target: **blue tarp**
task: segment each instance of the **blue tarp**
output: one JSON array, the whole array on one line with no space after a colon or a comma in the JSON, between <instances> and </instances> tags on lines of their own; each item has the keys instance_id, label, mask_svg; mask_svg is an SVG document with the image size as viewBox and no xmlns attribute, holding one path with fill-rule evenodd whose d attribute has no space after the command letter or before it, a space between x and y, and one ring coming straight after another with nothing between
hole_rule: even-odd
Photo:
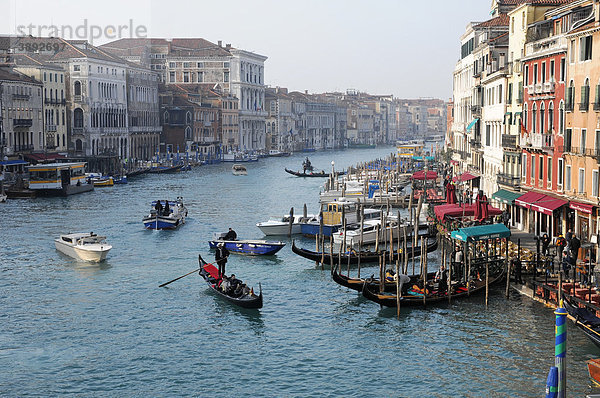
<instances>
[{"instance_id":1,"label":"blue tarp","mask_svg":"<svg viewBox=\"0 0 600 398\"><path fill-rule=\"evenodd\" d=\"M469 131L470 131L475 124L479 119L477 118L475 119L467 126L466 130Z\"/></svg>"},{"instance_id":2,"label":"blue tarp","mask_svg":"<svg viewBox=\"0 0 600 398\"><path fill-rule=\"evenodd\" d=\"M475 241L502 238L507 238L511 236L510 230L503 224L494 224L490 225L485 225L463 228L451 232L451 238L463 241Z\"/></svg>"},{"instance_id":3,"label":"blue tarp","mask_svg":"<svg viewBox=\"0 0 600 398\"><path fill-rule=\"evenodd\" d=\"M27 165L30 163L19 159L17 160L12 160L2 161L1 160L0 165L9 166L23 165Z\"/></svg>"}]
</instances>

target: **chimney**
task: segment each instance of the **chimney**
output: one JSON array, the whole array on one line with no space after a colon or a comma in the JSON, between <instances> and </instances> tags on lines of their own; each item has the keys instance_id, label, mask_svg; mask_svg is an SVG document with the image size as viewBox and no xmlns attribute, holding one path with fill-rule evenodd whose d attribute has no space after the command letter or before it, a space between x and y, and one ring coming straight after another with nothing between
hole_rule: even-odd
<instances>
[{"instance_id":1,"label":"chimney","mask_svg":"<svg viewBox=\"0 0 600 398\"><path fill-rule=\"evenodd\" d=\"M222 42L220 39L218 42L218 46L221 47L222 47Z\"/></svg>"},{"instance_id":2,"label":"chimney","mask_svg":"<svg viewBox=\"0 0 600 398\"><path fill-rule=\"evenodd\" d=\"M231 49L231 44L229 43L227 44L226 45L226 49L229 50Z\"/></svg>"},{"instance_id":3,"label":"chimney","mask_svg":"<svg viewBox=\"0 0 600 398\"><path fill-rule=\"evenodd\" d=\"M305 90L305 94L308 95L308 90Z\"/></svg>"}]
</instances>

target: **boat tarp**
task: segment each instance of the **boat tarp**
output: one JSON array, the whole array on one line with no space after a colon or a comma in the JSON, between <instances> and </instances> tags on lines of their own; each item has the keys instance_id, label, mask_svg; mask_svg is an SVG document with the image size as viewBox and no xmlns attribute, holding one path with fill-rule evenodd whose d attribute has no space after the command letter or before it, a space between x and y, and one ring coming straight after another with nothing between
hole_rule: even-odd
<instances>
[{"instance_id":1,"label":"boat tarp","mask_svg":"<svg viewBox=\"0 0 600 398\"><path fill-rule=\"evenodd\" d=\"M416 172L412 175L412 179L417 180L425 180L425 179L429 180L433 180L437 179L438 175L437 172L433 171L428 171L426 172L422 170Z\"/></svg>"},{"instance_id":2,"label":"boat tarp","mask_svg":"<svg viewBox=\"0 0 600 398\"><path fill-rule=\"evenodd\" d=\"M465 205L464 208L458 204L447 204L443 205L439 205L434 208L434 212L438 220L443 221L448 217L457 218L470 217L475 215L475 204ZM499 209L494 207L488 204L488 218L490 217L497 216L503 212Z\"/></svg>"},{"instance_id":3,"label":"boat tarp","mask_svg":"<svg viewBox=\"0 0 600 398\"><path fill-rule=\"evenodd\" d=\"M511 236L510 230L503 224L494 224L490 225L485 225L463 228L451 232L451 238L463 241L475 241L502 238L507 238Z\"/></svg>"}]
</instances>

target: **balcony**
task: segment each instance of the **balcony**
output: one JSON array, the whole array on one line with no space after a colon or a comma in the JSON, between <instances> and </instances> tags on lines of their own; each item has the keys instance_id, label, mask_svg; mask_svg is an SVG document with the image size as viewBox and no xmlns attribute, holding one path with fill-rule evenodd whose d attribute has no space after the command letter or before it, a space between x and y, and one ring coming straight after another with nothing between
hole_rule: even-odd
<instances>
[{"instance_id":1,"label":"balcony","mask_svg":"<svg viewBox=\"0 0 600 398\"><path fill-rule=\"evenodd\" d=\"M568 100L568 97L567 100L565 103L565 111L570 112L572 112L574 109L574 104L573 102Z\"/></svg>"},{"instance_id":2,"label":"balcony","mask_svg":"<svg viewBox=\"0 0 600 398\"><path fill-rule=\"evenodd\" d=\"M560 50L567 50L567 39L563 36L549 36L551 37L541 38L538 40L529 42L525 46L525 56L529 58L529 57L533 56L540 57L540 56L554 53ZM528 32L529 35L529 29Z\"/></svg>"},{"instance_id":3,"label":"balcony","mask_svg":"<svg viewBox=\"0 0 600 398\"><path fill-rule=\"evenodd\" d=\"M481 143L480 139L473 139L469 141L472 148L477 149L481 148Z\"/></svg>"},{"instance_id":4,"label":"balcony","mask_svg":"<svg viewBox=\"0 0 600 398\"><path fill-rule=\"evenodd\" d=\"M46 131L49 132L56 132L57 130L57 126L55 125L47 125L46 127Z\"/></svg>"},{"instance_id":5,"label":"balcony","mask_svg":"<svg viewBox=\"0 0 600 398\"><path fill-rule=\"evenodd\" d=\"M589 109L589 102L587 101L585 102L583 102L579 103L579 110L582 111L587 112Z\"/></svg>"},{"instance_id":6,"label":"balcony","mask_svg":"<svg viewBox=\"0 0 600 398\"><path fill-rule=\"evenodd\" d=\"M555 82L546 82L544 83L543 84L543 92L546 93L554 93L555 89Z\"/></svg>"},{"instance_id":7,"label":"balcony","mask_svg":"<svg viewBox=\"0 0 600 398\"><path fill-rule=\"evenodd\" d=\"M554 149L553 135L551 134L542 134L541 137L542 137L542 141L541 146L543 150L548 151L553 151Z\"/></svg>"},{"instance_id":8,"label":"balcony","mask_svg":"<svg viewBox=\"0 0 600 398\"><path fill-rule=\"evenodd\" d=\"M497 184L512 188L518 189L520 186L520 178L519 176L515 176L508 174L502 173L498 173L497 176Z\"/></svg>"},{"instance_id":9,"label":"balcony","mask_svg":"<svg viewBox=\"0 0 600 398\"><path fill-rule=\"evenodd\" d=\"M17 128L18 127L25 127L23 128L31 127L32 125L32 119L13 119L13 127Z\"/></svg>"},{"instance_id":10,"label":"balcony","mask_svg":"<svg viewBox=\"0 0 600 398\"><path fill-rule=\"evenodd\" d=\"M44 103L46 104L61 105L65 105L66 103L66 99L44 98Z\"/></svg>"},{"instance_id":11,"label":"balcony","mask_svg":"<svg viewBox=\"0 0 600 398\"><path fill-rule=\"evenodd\" d=\"M29 144L25 145L15 145L14 147L14 151L17 152L22 152L33 151L34 149L34 145L32 144Z\"/></svg>"},{"instance_id":12,"label":"balcony","mask_svg":"<svg viewBox=\"0 0 600 398\"><path fill-rule=\"evenodd\" d=\"M543 92L543 84L541 83L536 83L534 86L534 90L535 94L542 94Z\"/></svg>"},{"instance_id":13,"label":"balcony","mask_svg":"<svg viewBox=\"0 0 600 398\"><path fill-rule=\"evenodd\" d=\"M471 108L471 113L475 116L479 116L481 115L481 111L482 107L481 105L472 105Z\"/></svg>"},{"instance_id":14,"label":"balcony","mask_svg":"<svg viewBox=\"0 0 600 398\"><path fill-rule=\"evenodd\" d=\"M72 133L75 134L83 134L84 132L84 128L82 127L73 127L72 129Z\"/></svg>"},{"instance_id":15,"label":"balcony","mask_svg":"<svg viewBox=\"0 0 600 398\"><path fill-rule=\"evenodd\" d=\"M12 94L12 99L14 100L29 101L30 97L29 95L23 94Z\"/></svg>"},{"instance_id":16,"label":"balcony","mask_svg":"<svg viewBox=\"0 0 600 398\"><path fill-rule=\"evenodd\" d=\"M518 136L516 135L511 135L506 134L502 135L502 147L507 148L516 148L517 144L517 140Z\"/></svg>"},{"instance_id":17,"label":"balcony","mask_svg":"<svg viewBox=\"0 0 600 398\"><path fill-rule=\"evenodd\" d=\"M600 111L600 102L594 102L593 105L593 110L596 111Z\"/></svg>"},{"instance_id":18,"label":"balcony","mask_svg":"<svg viewBox=\"0 0 600 398\"><path fill-rule=\"evenodd\" d=\"M535 90L535 86L536 85L533 84L529 85L525 87L530 95L534 94Z\"/></svg>"}]
</instances>

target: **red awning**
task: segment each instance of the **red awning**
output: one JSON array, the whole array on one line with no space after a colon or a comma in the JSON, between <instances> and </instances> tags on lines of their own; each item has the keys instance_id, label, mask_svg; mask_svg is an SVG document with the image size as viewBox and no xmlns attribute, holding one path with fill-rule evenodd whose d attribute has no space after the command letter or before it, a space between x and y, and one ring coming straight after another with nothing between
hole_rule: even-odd
<instances>
[{"instance_id":1,"label":"red awning","mask_svg":"<svg viewBox=\"0 0 600 398\"><path fill-rule=\"evenodd\" d=\"M457 182L458 181L463 182L471 180L479 177L467 172L453 178L453 181Z\"/></svg>"},{"instance_id":2,"label":"red awning","mask_svg":"<svg viewBox=\"0 0 600 398\"><path fill-rule=\"evenodd\" d=\"M515 200L515 204L528 209L532 207L530 206L537 201L545 196L547 196L542 193L534 192L530 191L521 196L516 199Z\"/></svg>"},{"instance_id":3,"label":"red awning","mask_svg":"<svg viewBox=\"0 0 600 398\"><path fill-rule=\"evenodd\" d=\"M37 162L52 161L58 159L65 159L65 156L57 153L30 153L28 154L24 154L23 156L24 158L33 162Z\"/></svg>"},{"instance_id":4,"label":"red awning","mask_svg":"<svg viewBox=\"0 0 600 398\"><path fill-rule=\"evenodd\" d=\"M568 206L572 209L580 211L587 214L592 214L593 209L594 205L571 201Z\"/></svg>"},{"instance_id":5,"label":"red awning","mask_svg":"<svg viewBox=\"0 0 600 398\"><path fill-rule=\"evenodd\" d=\"M552 197L553 196L544 195L542 198L538 199L535 203L531 204L531 209L538 212L551 216L553 213L553 211L567 204L567 201L560 199Z\"/></svg>"},{"instance_id":6,"label":"red awning","mask_svg":"<svg viewBox=\"0 0 600 398\"><path fill-rule=\"evenodd\" d=\"M425 180L425 179L429 180L433 180L437 179L438 175L435 171L427 171L427 174L424 173L426 172L422 170L415 172L412 176L412 178L416 180Z\"/></svg>"},{"instance_id":7,"label":"red awning","mask_svg":"<svg viewBox=\"0 0 600 398\"><path fill-rule=\"evenodd\" d=\"M459 162L455 160L450 160L450 164L453 165L459 165Z\"/></svg>"},{"instance_id":8,"label":"red awning","mask_svg":"<svg viewBox=\"0 0 600 398\"><path fill-rule=\"evenodd\" d=\"M464 215L465 217L469 217L474 216L475 212L475 204L470 205L466 205L464 208L457 204L448 204L444 205L439 205L434 208L434 211L438 220L443 221L447 217L460 218ZM488 217L496 216L503 212L499 209L494 207L488 204Z\"/></svg>"}]
</instances>

